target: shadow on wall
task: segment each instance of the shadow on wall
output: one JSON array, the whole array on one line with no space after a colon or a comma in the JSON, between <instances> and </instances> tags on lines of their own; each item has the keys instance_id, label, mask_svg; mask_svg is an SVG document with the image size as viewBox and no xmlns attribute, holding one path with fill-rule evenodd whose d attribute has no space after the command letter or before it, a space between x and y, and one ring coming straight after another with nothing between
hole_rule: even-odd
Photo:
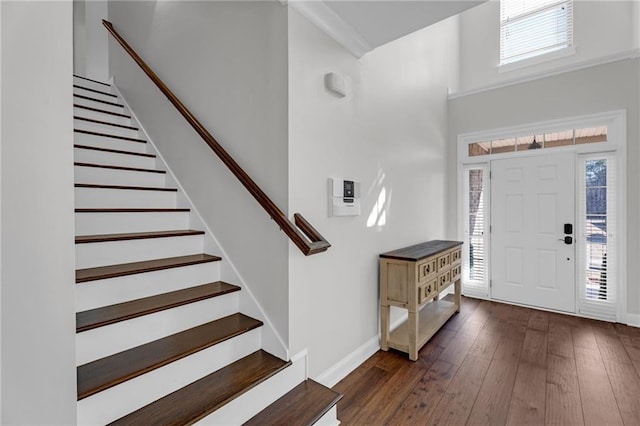
<instances>
[{"instance_id":1,"label":"shadow on wall","mask_svg":"<svg viewBox=\"0 0 640 426\"><path fill-rule=\"evenodd\" d=\"M371 228L376 227L379 231L385 226L391 202L392 190L387 191L384 185L384 181L386 176L384 172L380 168L378 175L368 193L368 197L378 191L378 195L367 220L367 228Z\"/></svg>"}]
</instances>

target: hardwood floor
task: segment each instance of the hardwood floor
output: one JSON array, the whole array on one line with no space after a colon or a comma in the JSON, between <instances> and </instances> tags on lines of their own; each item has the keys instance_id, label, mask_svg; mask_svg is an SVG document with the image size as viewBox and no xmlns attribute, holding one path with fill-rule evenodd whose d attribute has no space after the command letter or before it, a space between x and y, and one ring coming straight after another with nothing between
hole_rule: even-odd
<instances>
[{"instance_id":1,"label":"hardwood floor","mask_svg":"<svg viewBox=\"0 0 640 426\"><path fill-rule=\"evenodd\" d=\"M434 424L539 425L640 425L640 329L622 325L574 317L492 302L463 298L462 309L420 350L418 362L411 362L406 354L391 350L387 352L379 351L333 388L345 396L338 405L338 417L344 425L430 425Z\"/></svg>"}]
</instances>

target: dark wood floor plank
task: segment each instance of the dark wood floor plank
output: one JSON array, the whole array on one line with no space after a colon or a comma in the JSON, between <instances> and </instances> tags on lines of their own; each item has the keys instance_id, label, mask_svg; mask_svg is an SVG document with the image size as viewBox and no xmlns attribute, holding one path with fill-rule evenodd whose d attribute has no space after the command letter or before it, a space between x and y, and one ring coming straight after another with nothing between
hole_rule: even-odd
<instances>
[{"instance_id":1,"label":"dark wood floor plank","mask_svg":"<svg viewBox=\"0 0 640 426\"><path fill-rule=\"evenodd\" d=\"M549 328L548 337L548 353L551 354L561 356L568 358L574 358L574 354L571 327L565 323L559 323L555 324L551 324Z\"/></svg>"},{"instance_id":2,"label":"dark wood floor plank","mask_svg":"<svg viewBox=\"0 0 640 426\"><path fill-rule=\"evenodd\" d=\"M411 392L404 400L391 417L385 419L385 422L378 423L372 418L366 419L373 424L406 425L408 426L425 423L423 422L431 417L458 369L458 366L442 360L437 360L416 385L411 388Z\"/></svg>"},{"instance_id":3,"label":"dark wood floor plank","mask_svg":"<svg viewBox=\"0 0 640 426\"><path fill-rule=\"evenodd\" d=\"M133 426L146 425L153 425L174 426L192 424L271 377L291 364L281 360L263 351L259 350L207 376L140 409L110 424L113 425L129 425Z\"/></svg>"},{"instance_id":4,"label":"dark wood floor plank","mask_svg":"<svg viewBox=\"0 0 640 426\"><path fill-rule=\"evenodd\" d=\"M536 330L545 331L549 331L549 313L547 312L537 310L533 310L531 313L528 324L528 327Z\"/></svg>"},{"instance_id":5,"label":"dark wood floor plank","mask_svg":"<svg viewBox=\"0 0 640 426\"><path fill-rule=\"evenodd\" d=\"M594 328L594 333L597 345L600 351L600 353L603 359L609 359L615 362L631 364L631 360L628 355L622 343L615 330L616 329L610 329Z\"/></svg>"},{"instance_id":6,"label":"dark wood floor plank","mask_svg":"<svg viewBox=\"0 0 640 426\"><path fill-rule=\"evenodd\" d=\"M507 424L514 425L534 425L543 424L545 419L547 361L547 353L548 339L547 332L529 327L524 341L508 413Z\"/></svg>"},{"instance_id":7,"label":"dark wood floor plank","mask_svg":"<svg viewBox=\"0 0 640 426\"><path fill-rule=\"evenodd\" d=\"M429 419L424 419L419 423L431 425L461 425L466 423L480 389L485 376L489 367L490 361L468 355L450 383L432 415Z\"/></svg>"},{"instance_id":8,"label":"dark wood floor plank","mask_svg":"<svg viewBox=\"0 0 640 426\"><path fill-rule=\"evenodd\" d=\"M169 336L104 358L77 367L77 391L79 400L92 395L157 368L261 326L263 322L241 314L234 314Z\"/></svg>"},{"instance_id":9,"label":"dark wood floor plank","mask_svg":"<svg viewBox=\"0 0 640 426\"><path fill-rule=\"evenodd\" d=\"M632 364L618 362L613 359L603 357L603 362L613 390L622 419L625 425L640 425L640 377Z\"/></svg>"},{"instance_id":10,"label":"dark wood floor plank","mask_svg":"<svg viewBox=\"0 0 640 426\"><path fill-rule=\"evenodd\" d=\"M364 373L357 384L349 389L349 392L345 393L343 398L338 405L338 418L345 424L352 424L352 419L356 417L360 411L376 394L370 391L373 388L382 388L392 374L380 368L373 366Z\"/></svg>"},{"instance_id":11,"label":"dark wood floor plank","mask_svg":"<svg viewBox=\"0 0 640 426\"><path fill-rule=\"evenodd\" d=\"M425 373L423 366L418 363L405 361L401 367L389 378L385 384L385 392L379 392L374 395L350 421L351 424L382 424L387 423L387 419L391 417L411 392L419 383Z\"/></svg>"},{"instance_id":12,"label":"dark wood floor plank","mask_svg":"<svg viewBox=\"0 0 640 426\"><path fill-rule=\"evenodd\" d=\"M468 422L475 425L501 425L506 423L522 348L522 341L508 338L502 338L495 353L469 416Z\"/></svg>"},{"instance_id":13,"label":"dark wood floor plank","mask_svg":"<svg viewBox=\"0 0 640 426\"><path fill-rule=\"evenodd\" d=\"M239 287L223 282L216 282L179 290L113 305L76 313L76 332L81 332L154 313L195 302L212 298L240 290Z\"/></svg>"},{"instance_id":14,"label":"dark wood floor plank","mask_svg":"<svg viewBox=\"0 0 640 426\"><path fill-rule=\"evenodd\" d=\"M578 348L591 349L598 350L598 348L593 329L591 326L586 325L582 324L584 325L571 326L572 339L574 348Z\"/></svg>"},{"instance_id":15,"label":"dark wood floor plank","mask_svg":"<svg viewBox=\"0 0 640 426\"><path fill-rule=\"evenodd\" d=\"M623 423L617 405L616 400L599 351L598 349L590 349L579 347L575 347L576 364L578 375L579 386L583 408L585 424L595 426L606 425L622 425Z\"/></svg>"},{"instance_id":16,"label":"dark wood floor plank","mask_svg":"<svg viewBox=\"0 0 640 426\"><path fill-rule=\"evenodd\" d=\"M342 398L342 395L329 389L313 380L307 379L256 415L244 424L244 426L264 426L287 425L294 424L302 426L309 426L315 423Z\"/></svg>"},{"instance_id":17,"label":"dark wood floor plank","mask_svg":"<svg viewBox=\"0 0 640 426\"><path fill-rule=\"evenodd\" d=\"M545 417L545 424L562 426L567 425L579 425L584 424L583 412L577 373L575 359L549 354L547 361L546 414Z\"/></svg>"},{"instance_id":18,"label":"dark wood floor plank","mask_svg":"<svg viewBox=\"0 0 640 426\"><path fill-rule=\"evenodd\" d=\"M469 334L461 331L459 331L451 340L445 349L441 353L438 358L458 366L462 364L470 349L476 340L477 334L473 333Z\"/></svg>"},{"instance_id":19,"label":"dark wood floor plank","mask_svg":"<svg viewBox=\"0 0 640 426\"><path fill-rule=\"evenodd\" d=\"M204 254L198 254L196 255L191 255L160 259L99 267L76 270L76 283L82 283L90 281L117 277L179 267L194 265L204 263L220 261L221 257Z\"/></svg>"},{"instance_id":20,"label":"dark wood floor plank","mask_svg":"<svg viewBox=\"0 0 640 426\"><path fill-rule=\"evenodd\" d=\"M468 353L470 355L480 358L491 360L498 346L501 334L491 330L483 330L476 338Z\"/></svg>"}]
</instances>

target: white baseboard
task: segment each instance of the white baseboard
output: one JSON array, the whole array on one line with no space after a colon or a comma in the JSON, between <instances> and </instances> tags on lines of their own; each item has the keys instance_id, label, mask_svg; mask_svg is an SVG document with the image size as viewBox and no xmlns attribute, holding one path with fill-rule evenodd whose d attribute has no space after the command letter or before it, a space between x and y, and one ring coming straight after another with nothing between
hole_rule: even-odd
<instances>
[{"instance_id":1,"label":"white baseboard","mask_svg":"<svg viewBox=\"0 0 640 426\"><path fill-rule=\"evenodd\" d=\"M331 388L355 369L380 349L379 338L378 336L374 336L338 362L313 379L327 387Z\"/></svg>"},{"instance_id":2,"label":"white baseboard","mask_svg":"<svg viewBox=\"0 0 640 426\"><path fill-rule=\"evenodd\" d=\"M627 313L626 318L626 324L630 326L639 327L640 327L640 314L635 314Z\"/></svg>"}]
</instances>

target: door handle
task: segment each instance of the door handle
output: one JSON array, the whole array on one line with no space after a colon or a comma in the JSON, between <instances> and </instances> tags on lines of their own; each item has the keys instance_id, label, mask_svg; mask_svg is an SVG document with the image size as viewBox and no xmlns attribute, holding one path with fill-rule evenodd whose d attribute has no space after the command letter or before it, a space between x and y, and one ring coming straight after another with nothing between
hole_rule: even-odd
<instances>
[{"instance_id":1,"label":"door handle","mask_svg":"<svg viewBox=\"0 0 640 426\"><path fill-rule=\"evenodd\" d=\"M563 238L559 238L558 241L563 241L565 244L570 245L573 243L573 238L570 236L566 236Z\"/></svg>"}]
</instances>

